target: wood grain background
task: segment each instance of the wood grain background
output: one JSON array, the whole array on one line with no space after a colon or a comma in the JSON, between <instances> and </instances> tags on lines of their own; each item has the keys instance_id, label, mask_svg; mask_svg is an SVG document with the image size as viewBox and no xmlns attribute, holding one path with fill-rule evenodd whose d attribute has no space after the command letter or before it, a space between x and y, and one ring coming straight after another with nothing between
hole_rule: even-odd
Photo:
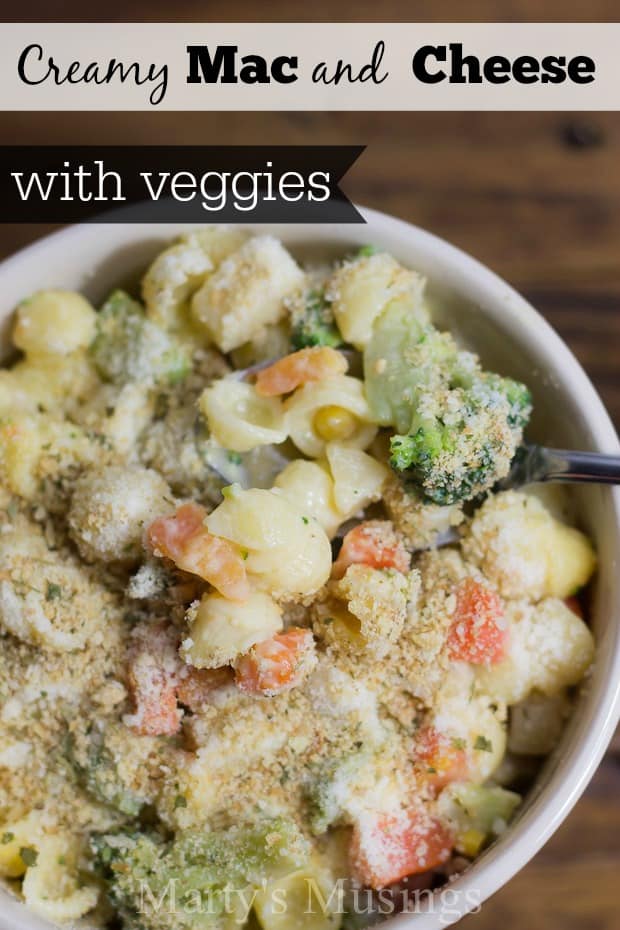
<instances>
[{"instance_id":1,"label":"wood grain background","mask_svg":"<svg viewBox=\"0 0 620 930\"><path fill-rule=\"evenodd\" d=\"M455 243L497 271L526 296L568 342L598 388L617 427L620 423L620 114L364 114L243 114L0 114L0 144L87 143L365 144L369 147L346 180L346 191L357 201L414 222ZM466 930L615 930L620 924L616 883L620 874L620 740L618 736L586 793L563 826L533 861L477 913L460 924ZM586 21L604 21L618 11L618 2L553 2L476 0L466 5L434 0L408 4L385 0L379 8L370 0L336 4L315 0L313 10L316 21L420 21L473 21ZM267 5L245 0L230 3L187 0L173 5L156 0L121 3L114 1L85 8L67 1L58 17L66 20L289 21L306 18L306 10L278 0ZM0 226L0 257L6 256L48 230L42 226ZM20 4L19 19L37 21L50 14L49 3Z\"/></svg>"}]
</instances>

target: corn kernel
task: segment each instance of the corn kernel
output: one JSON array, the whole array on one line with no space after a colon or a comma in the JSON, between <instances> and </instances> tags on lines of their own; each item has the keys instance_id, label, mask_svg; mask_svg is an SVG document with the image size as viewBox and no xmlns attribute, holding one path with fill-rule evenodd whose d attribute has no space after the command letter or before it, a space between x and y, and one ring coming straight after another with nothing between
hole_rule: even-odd
<instances>
[{"instance_id":1,"label":"corn kernel","mask_svg":"<svg viewBox=\"0 0 620 930\"><path fill-rule=\"evenodd\" d=\"M358 421L354 414L345 408L337 405L329 405L319 408L314 417L314 429L319 436L326 441L345 440L351 438L357 427Z\"/></svg>"},{"instance_id":2,"label":"corn kernel","mask_svg":"<svg viewBox=\"0 0 620 930\"><path fill-rule=\"evenodd\" d=\"M469 858L475 857L479 852L485 840L485 834L481 831L475 828L470 828L460 835L457 842L457 850Z\"/></svg>"}]
</instances>

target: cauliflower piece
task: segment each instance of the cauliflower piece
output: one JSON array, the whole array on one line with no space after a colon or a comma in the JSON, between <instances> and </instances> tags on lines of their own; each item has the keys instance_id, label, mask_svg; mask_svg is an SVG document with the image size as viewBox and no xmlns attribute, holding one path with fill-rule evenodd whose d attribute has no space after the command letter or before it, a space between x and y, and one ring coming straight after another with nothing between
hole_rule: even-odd
<instances>
[{"instance_id":1,"label":"cauliflower piece","mask_svg":"<svg viewBox=\"0 0 620 930\"><path fill-rule=\"evenodd\" d=\"M142 294L148 316L164 329L184 333L190 321L188 310L189 302L192 296L223 259L242 245L246 236L243 232L225 227L214 227L188 233L158 255L147 271L142 282Z\"/></svg>"},{"instance_id":2,"label":"cauliflower piece","mask_svg":"<svg viewBox=\"0 0 620 930\"><path fill-rule=\"evenodd\" d=\"M34 376L36 372L45 377L48 392L57 399L58 407L72 420L76 419L76 413L101 388L101 381L87 349L79 349L65 356L30 357L14 367L21 369L22 364L24 369L22 377L27 377L26 372L29 368L28 375ZM40 404L39 409L52 409L49 399Z\"/></svg>"},{"instance_id":3,"label":"cauliflower piece","mask_svg":"<svg viewBox=\"0 0 620 930\"><path fill-rule=\"evenodd\" d=\"M348 567L343 578L334 584L333 591L336 597L347 602L348 611L359 621L361 637L365 643L373 647L381 655L386 654L391 644L398 640L407 617L407 604L413 597L419 584L419 575L416 571L407 575L391 570L378 570L363 564L353 564Z\"/></svg>"},{"instance_id":4,"label":"cauliflower piece","mask_svg":"<svg viewBox=\"0 0 620 930\"><path fill-rule=\"evenodd\" d=\"M96 312L87 300L78 293L59 290L47 290L37 292L21 303L17 309L16 321L13 333L13 343L29 355L37 356L50 354L64 356L76 350L88 347L95 335L96 319Z\"/></svg>"},{"instance_id":5,"label":"cauliflower piece","mask_svg":"<svg viewBox=\"0 0 620 930\"><path fill-rule=\"evenodd\" d=\"M590 542L583 533L556 520L536 497L513 491L506 491L489 497L475 514L464 535L462 549L464 556L478 566L488 578L496 584L501 595L507 598L529 597L534 600L550 597L566 598L588 582L596 567L596 557Z\"/></svg>"},{"instance_id":6,"label":"cauliflower piece","mask_svg":"<svg viewBox=\"0 0 620 930\"><path fill-rule=\"evenodd\" d=\"M508 651L505 660L491 666L480 666L476 673L479 685L486 693L512 704L522 701L534 690L551 697L559 695L565 687L578 684L587 672L594 658L594 639L586 624L560 599L548 598L533 606L524 600L507 602L505 615L509 625Z\"/></svg>"},{"instance_id":7,"label":"cauliflower piece","mask_svg":"<svg viewBox=\"0 0 620 930\"><path fill-rule=\"evenodd\" d=\"M194 317L221 351L228 352L255 338L267 325L277 323L286 313L285 299L302 285L304 274L280 242L271 236L259 236L249 240L221 264L192 298L192 312Z\"/></svg>"},{"instance_id":8,"label":"cauliflower piece","mask_svg":"<svg viewBox=\"0 0 620 930\"><path fill-rule=\"evenodd\" d=\"M410 549L424 549L436 544L439 535L461 524L464 518L462 504L440 505L423 501L412 487L410 491L392 472L385 482L383 490L383 502L387 513L396 528L401 534Z\"/></svg>"},{"instance_id":9,"label":"cauliflower piece","mask_svg":"<svg viewBox=\"0 0 620 930\"><path fill-rule=\"evenodd\" d=\"M17 411L29 413L64 411L72 416L100 387L100 380L87 352L79 349L66 355L50 354L43 356L29 356L16 363L11 369L0 369L0 416L11 418Z\"/></svg>"},{"instance_id":10,"label":"cauliflower piece","mask_svg":"<svg viewBox=\"0 0 620 930\"><path fill-rule=\"evenodd\" d=\"M363 254L342 264L327 282L325 295L340 331L346 342L352 343L357 349L363 349L371 339L374 322L390 302L397 298L405 299L418 306L421 302L426 281L418 273L405 269L388 253L380 252L372 255Z\"/></svg>"},{"instance_id":11,"label":"cauliflower piece","mask_svg":"<svg viewBox=\"0 0 620 930\"><path fill-rule=\"evenodd\" d=\"M80 477L76 483L68 515L68 521L70 533L84 559L91 562L100 559L104 561L130 561L139 557L144 530L156 517L169 513L174 509L174 500L169 487L162 477L154 471L136 466L109 466L91 470Z\"/></svg>"},{"instance_id":12,"label":"cauliflower piece","mask_svg":"<svg viewBox=\"0 0 620 930\"><path fill-rule=\"evenodd\" d=\"M552 697L534 691L528 697L511 708L508 741L508 751L520 755L547 756L558 744L565 724L572 710L572 704L565 690Z\"/></svg>"}]
</instances>

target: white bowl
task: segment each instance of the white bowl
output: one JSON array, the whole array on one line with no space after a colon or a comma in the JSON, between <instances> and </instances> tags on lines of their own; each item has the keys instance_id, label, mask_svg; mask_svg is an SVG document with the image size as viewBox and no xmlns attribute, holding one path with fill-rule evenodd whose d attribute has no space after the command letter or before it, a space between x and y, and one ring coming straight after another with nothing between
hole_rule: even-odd
<instances>
[{"instance_id":1,"label":"white bowl","mask_svg":"<svg viewBox=\"0 0 620 930\"><path fill-rule=\"evenodd\" d=\"M261 228L282 239L297 255L341 254L353 245L372 243L387 249L401 262L426 274L438 316L479 352L486 366L526 381L534 392L535 412L528 436L548 444L612 453L620 452L617 436L602 403L587 376L562 340L526 301L497 276L459 250L427 232L375 211L363 210L367 226L287 225ZM484 901L524 866L561 824L589 782L614 731L620 710L620 489L590 486L573 489L578 520L596 541L600 561L592 620L598 646L596 663L557 751L548 761L515 822L500 839L434 902L422 902L419 914L394 916L384 927L434 930L458 919ZM110 224L74 226L36 242L0 265L0 343L7 351L10 314L20 299L36 289L53 286L80 290L97 303L117 284L135 280L165 242L188 227L169 225ZM28 913L20 903L0 890L0 927L12 930L42 930L49 925Z\"/></svg>"}]
</instances>

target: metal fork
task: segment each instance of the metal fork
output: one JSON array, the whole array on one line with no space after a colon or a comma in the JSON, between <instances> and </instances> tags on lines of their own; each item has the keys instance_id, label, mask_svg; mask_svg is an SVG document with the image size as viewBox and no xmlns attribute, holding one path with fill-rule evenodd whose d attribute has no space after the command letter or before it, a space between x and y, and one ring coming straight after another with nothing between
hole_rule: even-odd
<instances>
[{"instance_id":1,"label":"metal fork","mask_svg":"<svg viewBox=\"0 0 620 930\"><path fill-rule=\"evenodd\" d=\"M508 474L496 487L501 490L516 489L532 482L581 482L611 484L620 484L620 455L611 455L580 451L551 449L533 444L524 444L518 449Z\"/></svg>"}]
</instances>

